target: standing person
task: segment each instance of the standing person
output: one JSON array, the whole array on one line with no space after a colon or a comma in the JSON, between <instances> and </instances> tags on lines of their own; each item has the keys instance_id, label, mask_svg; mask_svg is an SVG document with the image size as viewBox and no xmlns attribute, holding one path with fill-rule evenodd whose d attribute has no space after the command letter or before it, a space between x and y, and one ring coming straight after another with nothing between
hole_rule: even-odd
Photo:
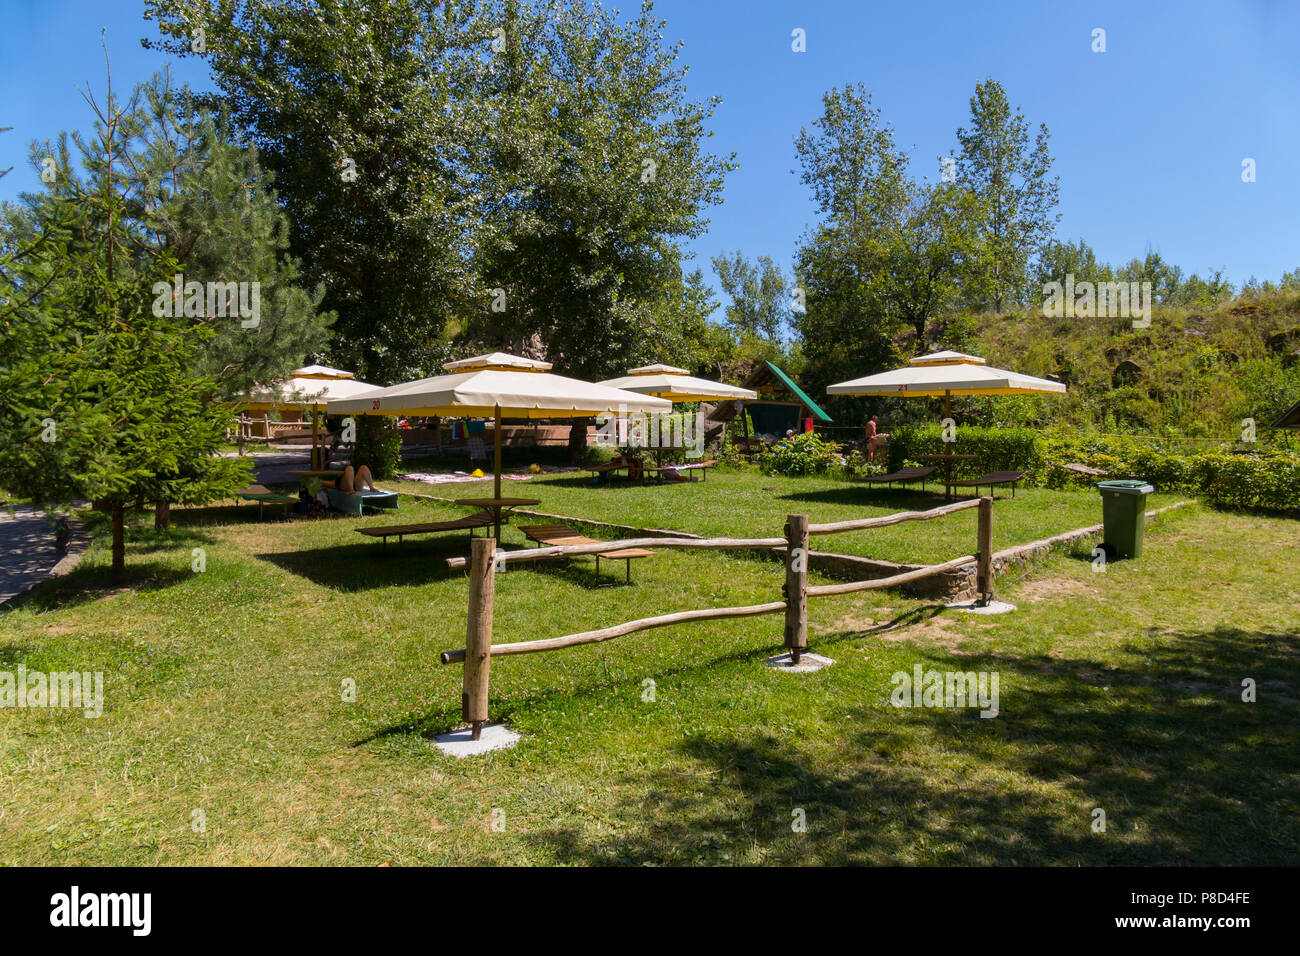
<instances>
[{"instance_id":1,"label":"standing person","mask_svg":"<svg viewBox=\"0 0 1300 956\"><path fill-rule=\"evenodd\" d=\"M878 433L878 416L872 415L866 426L866 438L867 460L874 461L876 452L886 441L890 437L888 433Z\"/></svg>"}]
</instances>

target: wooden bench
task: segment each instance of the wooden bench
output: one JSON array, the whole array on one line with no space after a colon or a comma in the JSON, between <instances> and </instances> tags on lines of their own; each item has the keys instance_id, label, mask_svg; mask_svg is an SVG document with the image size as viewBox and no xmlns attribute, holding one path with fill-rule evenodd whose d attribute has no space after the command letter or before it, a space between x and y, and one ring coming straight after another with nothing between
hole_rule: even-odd
<instances>
[{"instance_id":1,"label":"wooden bench","mask_svg":"<svg viewBox=\"0 0 1300 956\"><path fill-rule=\"evenodd\" d=\"M938 469L934 467L914 467L902 468L894 472L876 476L869 476L852 479L856 482L872 484L887 484L891 486L895 481L904 484L909 482L921 480L923 490L927 480Z\"/></svg>"},{"instance_id":2,"label":"wooden bench","mask_svg":"<svg viewBox=\"0 0 1300 956\"><path fill-rule=\"evenodd\" d=\"M458 530L470 530L470 537L474 536L473 529L481 527L491 527L493 523L493 516L485 511L464 517L448 521L360 528L355 529L358 533L371 537L381 537L386 551L387 537L397 536L400 544L405 535L435 533Z\"/></svg>"},{"instance_id":3,"label":"wooden bench","mask_svg":"<svg viewBox=\"0 0 1300 956\"><path fill-rule=\"evenodd\" d=\"M605 463L588 466L588 470L592 472L597 478L604 475L611 479L617 476L617 472L621 469L628 469L628 480L640 482L644 479L643 459L636 457L616 457Z\"/></svg>"},{"instance_id":4,"label":"wooden bench","mask_svg":"<svg viewBox=\"0 0 1300 956\"><path fill-rule=\"evenodd\" d=\"M718 460L709 460L709 461L679 465L652 466L644 469L648 472L656 472L661 481L692 481L696 480L693 476L680 474L692 470L700 470L702 475L701 480L707 481L707 474L709 468L718 464Z\"/></svg>"},{"instance_id":5,"label":"wooden bench","mask_svg":"<svg viewBox=\"0 0 1300 956\"><path fill-rule=\"evenodd\" d=\"M1011 484L1014 498L1016 483L1027 475L1028 471L998 471L989 473L978 478L952 482L952 487L975 487L977 497L980 485L988 485L991 493L994 485Z\"/></svg>"},{"instance_id":6,"label":"wooden bench","mask_svg":"<svg viewBox=\"0 0 1300 956\"><path fill-rule=\"evenodd\" d=\"M538 545L557 546L601 543L597 540L578 534L564 524L520 526L519 530ZM655 552L642 548L626 548L595 555L597 573L599 573L601 557L626 560L626 581L630 584L630 563L632 559L651 556Z\"/></svg>"}]
</instances>

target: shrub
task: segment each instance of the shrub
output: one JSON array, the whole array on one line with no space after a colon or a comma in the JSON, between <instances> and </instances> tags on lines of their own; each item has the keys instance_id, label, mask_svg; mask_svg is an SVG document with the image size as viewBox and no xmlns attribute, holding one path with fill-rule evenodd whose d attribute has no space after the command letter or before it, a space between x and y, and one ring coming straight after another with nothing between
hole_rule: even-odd
<instances>
[{"instance_id":1,"label":"shrub","mask_svg":"<svg viewBox=\"0 0 1300 956\"><path fill-rule=\"evenodd\" d=\"M357 415L356 420L356 439L350 459L354 466L368 465L374 480L382 480L391 478L400 471L402 436L393 419L387 416L369 415Z\"/></svg>"},{"instance_id":2,"label":"shrub","mask_svg":"<svg viewBox=\"0 0 1300 956\"><path fill-rule=\"evenodd\" d=\"M987 428L976 426L958 426L954 453L976 455L974 459L958 462L958 472L973 476L999 470L1025 470L1035 474L1043 464L1038 430L1017 428ZM945 453L941 426L902 426L892 432L887 446L890 470L905 467L904 462Z\"/></svg>"},{"instance_id":3,"label":"shrub","mask_svg":"<svg viewBox=\"0 0 1300 956\"><path fill-rule=\"evenodd\" d=\"M845 464L840 445L820 438L814 431L785 438L763 454L760 460L760 467L765 474L792 476L823 474L841 469Z\"/></svg>"}]
</instances>

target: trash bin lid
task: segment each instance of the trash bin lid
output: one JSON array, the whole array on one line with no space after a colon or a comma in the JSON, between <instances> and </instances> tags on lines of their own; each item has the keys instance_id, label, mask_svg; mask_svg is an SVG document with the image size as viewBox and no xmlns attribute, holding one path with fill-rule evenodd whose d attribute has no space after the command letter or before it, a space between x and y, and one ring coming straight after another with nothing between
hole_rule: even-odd
<instances>
[{"instance_id":1,"label":"trash bin lid","mask_svg":"<svg viewBox=\"0 0 1300 956\"><path fill-rule=\"evenodd\" d=\"M1137 495L1149 494L1154 491L1153 486L1141 479L1116 479L1096 483L1096 487L1102 490L1117 493Z\"/></svg>"}]
</instances>

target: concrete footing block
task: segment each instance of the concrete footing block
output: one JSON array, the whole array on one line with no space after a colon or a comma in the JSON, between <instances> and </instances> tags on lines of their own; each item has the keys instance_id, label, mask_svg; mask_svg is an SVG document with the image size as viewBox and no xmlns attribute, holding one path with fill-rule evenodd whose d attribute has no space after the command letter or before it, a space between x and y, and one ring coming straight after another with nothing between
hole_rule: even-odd
<instances>
[{"instance_id":1,"label":"concrete footing block","mask_svg":"<svg viewBox=\"0 0 1300 956\"><path fill-rule=\"evenodd\" d=\"M801 653L799 665L794 665L790 651L767 659L764 663L771 669L793 673L807 673L814 672L834 664L835 660L819 655L807 652Z\"/></svg>"},{"instance_id":2,"label":"concrete footing block","mask_svg":"<svg viewBox=\"0 0 1300 956\"><path fill-rule=\"evenodd\" d=\"M520 740L520 735L503 725L485 725L481 729L480 739L476 741L472 739L472 731L470 727L463 727L435 737L434 741L439 750L453 757L464 758L511 748Z\"/></svg>"}]
</instances>

